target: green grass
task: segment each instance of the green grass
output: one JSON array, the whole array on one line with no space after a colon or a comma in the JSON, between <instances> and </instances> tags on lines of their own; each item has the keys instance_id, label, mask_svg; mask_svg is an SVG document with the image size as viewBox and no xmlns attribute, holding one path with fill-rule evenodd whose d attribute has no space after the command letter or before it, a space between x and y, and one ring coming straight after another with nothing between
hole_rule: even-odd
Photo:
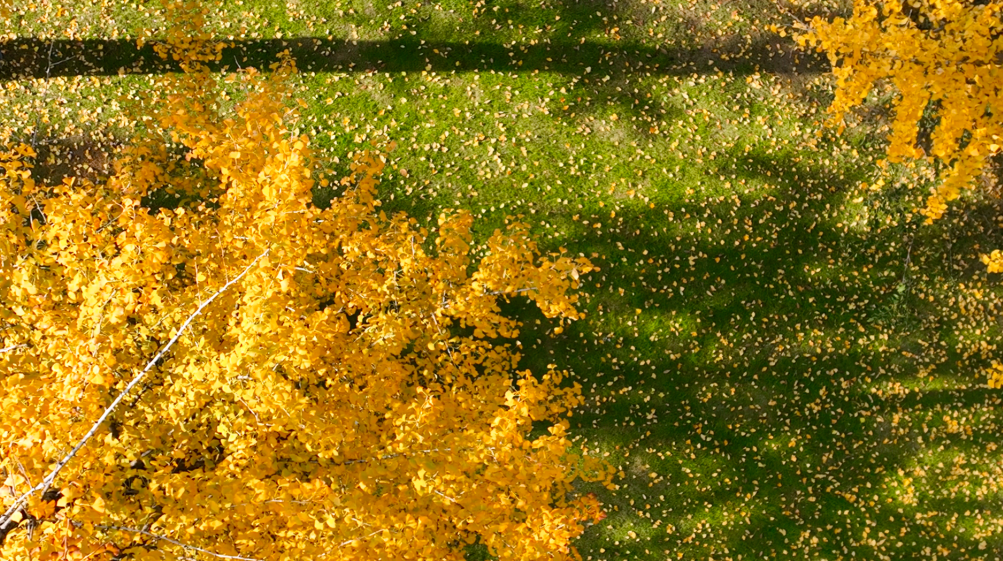
<instances>
[{"instance_id":1,"label":"green grass","mask_svg":"<svg viewBox=\"0 0 1003 561\"><path fill-rule=\"evenodd\" d=\"M345 172L350 153L383 136L398 142L381 189L385 206L429 221L443 208L470 208L479 218L477 234L485 237L509 215L525 214L544 247L585 255L602 268L585 282L587 318L559 335L527 310L521 339L531 368L555 362L573 370L588 399L572 420L577 442L620 468L615 492L592 486L608 507L610 517L588 530L577 546L586 559L983 559L1003 549L1000 522L1000 392L985 388L983 370L997 354L999 286L978 261L979 253L1001 245L998 201L972 195L935 225L924 226L914 214L930 186L930 170L895 168L882 173L872 162L880 154L880 126L851 129L840 139L820 127L832 89L817 60L793 52L790 42L761 32L767 24L790 22L769 3L659 2L458 2L266 2L226 2L212 24L224 36L244 27L246 39L318 37L320 46L300 49L295 88L307 103L300 124L336 172ZM148 77L129 75L15 83L3 93L9 115L48 115L47 138L58 140L82 129L130 134L97 108L143 89ZM94 14L81 38L129 37L145 26L143 12L134 7L111 24ZM18 120L8 135L29 139L37 121ZM48 87L69 106L39 101ZM28 21L11 31L22 36L38 30ZM883 173L886 188L866 189ZM256 60L263 61L277 49L265 46Z\"/></svg>"}]
</instances>

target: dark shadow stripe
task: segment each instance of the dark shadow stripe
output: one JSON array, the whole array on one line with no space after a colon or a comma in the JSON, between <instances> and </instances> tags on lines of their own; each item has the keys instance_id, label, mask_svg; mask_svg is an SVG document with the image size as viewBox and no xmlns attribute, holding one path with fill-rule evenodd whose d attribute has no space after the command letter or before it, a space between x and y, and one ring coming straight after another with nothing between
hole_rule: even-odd
<instances>
[{"instance_id":1,"label":"dark shadow stripe","mask_svg":"<svg viewBox=\"0 0 1003 561\"><path fill-rule=\"evenodd\" d=\"M306 37L302 38L232 41L224 51L222 61L209 65L215 72L252 66L265 71L286 49L294 57L300 70L317 72L354 71L415 72L425 70L439 72L502 71L529 72L533 71L580 74L588 67L601 74L644 71L654 74L686 74L697 72L733 71L740 74L761 71L779 73L813 73L827 70L827 63L816 55L797 52L774 36L749 45L718 45L714 48L688 49L655 48L638 44L583 42L542 43L508 46L496 43L422 42L415 40L387 41L358 41ZM44 40L32 38L19 38L0 43L0 80L68 76L105 76L123 74L157 74L180 71L177 62L160 60L150 43L139 48L134 40Z\"/></svg>"}]
</instances>

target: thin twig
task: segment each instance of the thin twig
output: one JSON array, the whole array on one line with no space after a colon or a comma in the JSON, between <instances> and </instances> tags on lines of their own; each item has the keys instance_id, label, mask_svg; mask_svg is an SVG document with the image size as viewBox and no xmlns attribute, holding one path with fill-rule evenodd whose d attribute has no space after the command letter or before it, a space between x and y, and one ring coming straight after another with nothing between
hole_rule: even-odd
<instances>
[{"instance_id":1,"label":"thin twig","mask_svg":"<svg viewBox=\"0 0 1003 561\"><path fill-rule=\"evenodd\" d=\"M47 65L45 83L45 88L42 94L43 98L48 98L51 73L53 67L52 58L52 52L55 45L55 41L50 41L48 54L47 55ZM38 141L39 123L41 119L41 113L37 113L30 144L33 149L38 148Z\"/></svg>"},{"instance_id":2,"label":"thin twig","mask_svg":"<svg viewBox=\"0 0 1003 561\"><path fill-rule=\"evenodd\" d=\"M908 270L910 264L911 258L911 250L912 250L915 238L915 233L910 239L910 243L907 252L906 258L904 264L903 276L901 281L903 285L906 283Z\"/></svg>"},{"instance_id":3,"label":"thin twig","mask_svg":"<svg viewBox=\"0 0 1003 561\"><path fill-rule=\"evenodd\" d=\"M232 555L216 553L205 549L178 541L168 537L152 533L144 530L118 526L108 526L102 525L96 527L106 530L115 530L129 532L143 535L159 541L164 541L178 546L183 548L192 550L219 558L226 559L231 559L243 561L262 561L255 558L246 557L238 555Z\"/></svg>"},{"instance_id":4,"label":"thin twig","mask_svg":"<svg viewBox=\"0 0 1003 561\"><path fill-rule=\"evenodd\" d=\"M357 542L361 539L365 539L388 530L384 529L381 529L373 532L362 538L355 538L347 540L341 543L338 547L343 547L351 543Z\"/></svg>"},{"instance_id":5,"label":"thin twig","mask_svg":"<svg viewBox=\"0 0 1003 561\"><path fill-rule=\"evenodd\" d=\"M486 295L496 296L497 295L504 295L517 294L532 291L539 290L534 287L529 287L510 291L499 291L485 292Z\"/></svg>"},{"instance_id":6,"label":"thin twig","mask_svg":"<svg viewBox=\"0 0 1003 561\"><path fill-rule=\"evenodd\" d=\"M178 329L176 333L172 338L145 367L116 397L71 451L62 458L45 478L19 497L7 510L0 519L0 532L4 531L9 525L15 513L19 511L34 492L41 490L43 495L51 485L60 471L66 466L97 432L99 428L131 390L142 380L149 371L173 345L181 336L196 316L217 297L245 275L259 260L270 252L269 248L252 261L239 275L219 289L213 296L200 304Z\"/></svg>"},{"instance_id":7,"label":"thin twig","mask_svg":"<svg viewBox=\"0 0 1003 561\"><path fill-rule=\"evenodd\" d=\"M394 453L376 457L351 460L335 463L334 466L339 467L362 463L367 463L375 461L380 461L400 457L414 457L418 454L429 454L435 452L452 452L451 448L437 449L418 450L411 453L410 455L404 452Z\"/></svg>"},{"instance_id":8,"label":"thin twig","mask_svg":"<svg viewBox=\"0 0 1003 561\"><path fill-rule=\"evenodd\" d=\"M19 345L15 345L8 347L0 349L0 353L4 353L12 351L20 348L27 347L29 346L26 344L17 344Z\"/></svg>"}]
</instances>

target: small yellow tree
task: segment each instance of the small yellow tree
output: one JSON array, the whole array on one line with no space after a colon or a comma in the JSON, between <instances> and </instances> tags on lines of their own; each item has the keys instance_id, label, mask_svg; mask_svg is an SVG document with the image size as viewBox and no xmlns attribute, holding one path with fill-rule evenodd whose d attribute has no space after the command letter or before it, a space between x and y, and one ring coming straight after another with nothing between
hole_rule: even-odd
<instances>
[{"instance_id":1,"label":"small yellow tree","mask_svg":"<svg viewBox=\"0 0 1003 561\"><path fill-rule=\"evenodd\" d=\"M564 416L581 398L555 365L540 375L518 370L518 322L500 313L499 301L523 296L560 323L580 318L573 291L592 266L585 258L540 254L523 223L513 222L490 238L475 261L469 213L446 212L432 232L401 213L390 217L380 211L375 191L384 160L377 152L360 155L328 208L311 204L315 183L332 188L316 171L308 138L289 132L297 114L285 105L281 69L268 81L250 71L243 76L249 93L230 116L214 108L217 84L195 57L185 57L188 74L164 81L168 100L155 119L162 128L123 152L111 177L99 183L69 180L51 186L31 177L32 149L22 145L1 155L0 210L0 558L5 559L397 559L462 560L465 546L478 541L501 560L566 559L575 556L571 543L600 513L596 499L575 493L574 479L609 477L603 467L573 453Z\"/></svg>"},{"instance_id":2,"label":"small yellow tree","mask_svg":"<svg viewBox=\"0 0 1003 561\"><path fill-rule=\"evenodd\" d=\"M930 221L942 216L948 202L957 198L962 189L970 187L992 157L1000 154L1003 143L1003 99L1003 21L1001 17L1003 2L967 0L911 0L907 1L855 0L853 14L849 19L837 18L830 22L817 18L812 20L808 31L798 37L800 44L813 46L825 52L832 63L838 86L835 99L830 108L836 122L841 122L845 113L861 103L879 80L891 84L896 92L895 112L887 151L889 162L926 158L948 164L949 171L929 199L923 212ZM928 148L922 149L917 141L920 123L925 114L936 122Z\"/></svg>"}]
</instances>

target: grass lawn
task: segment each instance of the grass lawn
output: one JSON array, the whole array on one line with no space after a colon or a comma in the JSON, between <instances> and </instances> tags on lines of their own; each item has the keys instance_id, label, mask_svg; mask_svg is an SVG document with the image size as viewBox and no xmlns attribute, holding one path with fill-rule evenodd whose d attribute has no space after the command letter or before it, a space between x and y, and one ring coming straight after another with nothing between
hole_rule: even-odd
<instances>
[{"instance_id":1,"label":"grass lawn","mask_svg":"<svg viewBox=\"0 0 1003 561\"><path fill-rule=\"evenodd\" d=\"M766 29L774 24L788 29L795 16L840 13L836 4L662 0L302 1L244 0L214 6L209 27L234 43L219 68L265 64L283 49L292 49L300 69L293 86L304 101L300 126L338 173L346 171L350 154L384 138L398 142L381 189L386 206L429 222L444 208L468 208L480 217L478 232L484 237L511 215L525 215L545 248L585 255L602 269L586 278L587 318L556 336L551 324L526 312L521 341L529 368L555 362L572 369L588 400L571 420L579 445L619 466L616 491L596 488L610 515L585 533L578 546L584 559L997 559L1003 545L1000 391L987 388L985 370L998 353L1000 293L998 277L987 275L978 255L1003 246L998 198L970 195L932 226L913 213L928 193L935 170L876 165L884 137L881 99L871 100L867 126L850 127L841 138L822 126L831 89L824 62ZM157 23L151 2L94 6L65 0L36 2L36 16L9 20L8 36L47 39L52 29L71 30L55 54L87 39L87 65L74 58L64 67L38 57L17 81L6 69L3 97L5 136L39 142L55 150L87 150L128 137L130 126L115 108L131 104L151 81L146 74L111 68L143 57L131 39Z\"/></svg>"}]
</instances>

